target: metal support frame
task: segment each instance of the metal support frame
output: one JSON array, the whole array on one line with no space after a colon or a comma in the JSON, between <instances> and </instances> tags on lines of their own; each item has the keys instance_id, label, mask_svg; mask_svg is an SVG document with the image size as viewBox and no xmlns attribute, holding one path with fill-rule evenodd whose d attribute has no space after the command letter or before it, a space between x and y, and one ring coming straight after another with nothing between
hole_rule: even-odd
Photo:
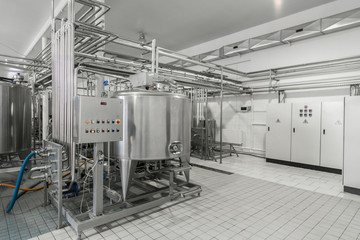
<instances>
[{"instance_id":1,"label":"metal support frame","mask_svg":"<svg viewBox=\"0 0 360 240\"><path fill-rule=\"evenodd\" d=\"M103 215L89 215L86 213L80 214L76 214L69 208L65 206L63 208L59 200L63 200L62 199L51 194L49 196L53 205L58 208L59 213L61 213L70 224L77 234L79 239L81 238L81 234L84 230L102 225L146 210L165 204L181 197L184 199L174 202L174 204L187 199L184 197L196 195L199 196L202 190L200 186L179 179L175 177L176 173L183 172L189 170L189 166L187 167L172 168L158 175L168 180L168 184L156 181L157 183L165 187L155 187L151 184L135 181L134 182L134 187L138 186L142 189L151 190L146 193L134 196L128 199L126 203L123 202L109 206L103 209ZM64 199L64 204L70 202L75 203L77 199ZM147 201L138 201L143 199L147 199Z\"/></svg>"},{"instance_id":2,"label":"metal support frame","mask_svg":"<svg viewBox=\"0 0 360 240\"><path fill-rule=\"evenodd\" d=\"M222 130L223 114L223 68L221 68L221 84L220 101L220 159L219 163L222 164L222 158L223 160L222 153L222 149L223 139Z\"/></svg>"}]
</instances>

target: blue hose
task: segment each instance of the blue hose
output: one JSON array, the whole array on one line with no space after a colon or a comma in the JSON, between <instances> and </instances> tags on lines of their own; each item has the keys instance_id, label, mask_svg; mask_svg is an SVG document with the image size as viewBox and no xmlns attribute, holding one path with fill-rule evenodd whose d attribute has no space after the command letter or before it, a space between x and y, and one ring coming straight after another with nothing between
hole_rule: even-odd
<instances>
[{"instance_id":1,"label":"blue hose","mask_svg":"<svg viewBox=\"0 0 360 240\"><path fill-rule=\"evenodd\" d=\"M25 159L21 167L18 177L15 189L13 195L12 199L8 208L6 211L8 214L11 211L17 199L18 192L20 187L24 171L25 171L25 168L28 162L31 158L33 156L37 153L33 152L31 152Z\"/></svg>"}]
</instances>

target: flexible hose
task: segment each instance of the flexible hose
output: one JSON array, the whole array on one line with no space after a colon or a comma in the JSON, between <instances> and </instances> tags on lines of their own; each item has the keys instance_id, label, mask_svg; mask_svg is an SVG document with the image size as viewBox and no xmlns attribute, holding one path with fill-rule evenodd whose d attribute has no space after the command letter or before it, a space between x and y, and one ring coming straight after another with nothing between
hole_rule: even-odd
<instances>
[{"instance_id":1,"label":"flexible hose","mask_svg":"<svg viewBox=\"0 0 360 240\"><path fill-rule=\"evenodd\" d=\"M36 154L35 152L31 152L25 159L21 167L18 177L17 181L13 195L12 199L8 208L6 211L8 214L11 211L16 201L19 189L20 189L20 186L25 168L27 164L31 157L32 157Z\"/></svg>"},{"instance_id":2,"label":"flexible hose","mask_svg":"<svg viewBox=\"0 0 360 240\"><path fill-rule=\"evenodd\" d=\"M26 191L35 191L40 190L44 188L44 186L40 186L42 187L34 188L24 188L20 187L19 190ZM7 187L14 189L17 187L14 185L3 183L1 183L0 186Z\"/></svg>"},{"instance_id":3,"label":"flexible hose","mask_svg":"<svg viewBox=\"0 0 360 240\"><path fill-rule=\"evenodd\" d=\"M19 190L26 191L36 191L40 190L44 188L44 186L40 186L42 187L34 188L24 188L20 187ZM16 186L11 184L1 183L0 182L0 186L12 188L12 189L16 188ZM71 173L69 172L65 174L61 177L65 177L69 175ZM86 163L84 162L80 164L79 167L83 166ZM88 162L94 159L92 158L91 158L86 161L87 162ZM50 185L51 183L52 182L47 183Z\"/></svg>"}]
</instances>

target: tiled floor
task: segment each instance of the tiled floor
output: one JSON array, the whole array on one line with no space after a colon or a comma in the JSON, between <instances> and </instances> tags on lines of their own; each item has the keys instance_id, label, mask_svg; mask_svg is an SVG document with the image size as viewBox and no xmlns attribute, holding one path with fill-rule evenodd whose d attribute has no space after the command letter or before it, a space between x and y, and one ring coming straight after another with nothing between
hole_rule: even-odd
<instances>
[{"instance_id":1,"label":"tiled floor","mask_svg":"<svg viewBox=\"0 0 360 240\"><path fill-rule=\"evenodd\" d=\"M51 231L56 229L56 225L57 211L51 206L43 207L43 191L33 192L29 192L18 199L11 213L9 214L5 213L12 196L13 189L5 188L0 187L0 240L15 239L28 239ZM4 182L5 178L4 176L0 177L1 182Z\"/></svg>"},{"instance_id":2,"label":"tiled floor","mask_svg":"<svg viewBox=\"0 0 360 240\"><path fill-rule=\"evenodd\" d=\"M219 169L232 172L246 176L264 180L298 188L336 196L342 197L353 200L360 201L360 196L355 195L343 192L342 175L311 170L271 163L267 163L263 158L254 157L247 155L239 155L239 157L232 156L234 157L225 158L222 164L218 162L200 160L192 157L191 162L197 164Z\"/></svg>"},{"instance_id":3,"label":"tiled floor","mask_svg":"<svg viewBox=\"0 0 360 240\"><path fill-rule=\"evenodd\" d=\"M229 171L236 174L228 175L197 167L193 167L191 175L193 181L202 185L203 191L201 196L169 207L165 205L128 218L117 221L99 228L84 231L83 239L205 239L315 239L360 239L360 202L348 199L343 196L331 191L327 194L322 193L321 184L327 182L335 187L341 185L341 177L336 175L266 163L263 159L246 156L237 158L227 158L221 166L217 163L192 160L198 164L203 164ZM69 226L40 236L33 239L76 239L75 233ZM303 185L317 186L309 190L302 186L301 180L309 180ZM294 182L285 185L288 180Z\"/></svg>"}]
</instances>

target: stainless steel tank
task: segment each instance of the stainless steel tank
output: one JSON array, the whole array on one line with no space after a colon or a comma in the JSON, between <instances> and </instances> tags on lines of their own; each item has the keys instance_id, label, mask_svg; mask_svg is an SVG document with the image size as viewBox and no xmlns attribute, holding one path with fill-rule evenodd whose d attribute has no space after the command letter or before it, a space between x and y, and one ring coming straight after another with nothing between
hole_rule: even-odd
<instances>
[{"instance_id":1,"label":"stainless steel tank","mask_svg":"<svg viewBox=\"0 0 360 240\"><path fill-rule=\"evenodd\" d=\"M121 171L121 179L123 200L126 201L127 194L136 165L138 161L161 160L176 158L180 158L184 165L188 166L190 158L191 117L191 103L190 99L183 95L175 94L166 92L150 91L131 91L117 93L113 96L123 100L123 141L110 143L110 156L119 160ZM189 172L188 170L184 172L188 181L189 179Z\"/></svg>"},{"instance_id":2,"label":"stainless steel tank","mask_svg":"<svg viewBox=\"0 0 360 240\"><path fill-rule=\"evenodd\" d=\"M25 86L4 82L0 82L0 109L1 113L0 122L0 154L28 152L31 150L31 90Z\"/></svg>"},{"instance_id":3,"label":"stainless steel tank","mask_svg":"<svg viewBox=\"0 0 360 240\"><path fill-rule=\"evenodd\" d=\"M111 143L111 157L119 159L144 160L160 160L181 157L188 157L190 154L191 114L191 103L190 99L183 95L153 91L132 91L130 92L123 92L117 93L114 97L122 99L124 104L123 123L123 141Z\"/></svg>"}]
</instances>

